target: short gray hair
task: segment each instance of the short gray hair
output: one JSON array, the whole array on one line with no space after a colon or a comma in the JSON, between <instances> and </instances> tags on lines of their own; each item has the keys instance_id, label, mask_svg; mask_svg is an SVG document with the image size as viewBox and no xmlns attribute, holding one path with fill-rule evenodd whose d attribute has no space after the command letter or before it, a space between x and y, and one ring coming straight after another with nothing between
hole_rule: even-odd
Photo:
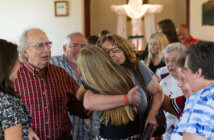
<instances>
[{"instance_id":1,"label":"short gray hair","mask_svg":"<svg viewBox=\"0 0 214 140\"><path fill-rule=\"evenodd\" d=\"M182 56L183 56L185 52L186 48L183 44L176 42L178 43L172 43L166 46L166 47L163 52L163 54L165 59L165 55L170 52L175 51L177 51L181 57Z\"/></svg>"},{"instance_id":2,"label":"short gray hair","mask_svg":"<svg viewBox=\"0 0 214 140\"><path fill-rule=\"evenodd\" d=\"M38 28L28 28L30 29L26 29L21 35L19 41L18 49L20 61L25 62L23 61L27 61L27 58L24 56L23 51L23 50L27 50L30 46L28 40L28 35L29 31L34 30L39 30L43 32L45 32Z\"/></svg>"},{"instance_id":3,"label":"short gray hair","mask_svg":"<svg viewBox=\"0 0 214 140\"><path fill-rule=\"evenodd\" d=\"M84 36L82 33L78 32L73 32L75 33L72 33L66 36L65 40L64 41L63 46L66 46L68 48L71 40L70 39L71 36L74 35L78 34Z\"/></svg>"}]
</instances>

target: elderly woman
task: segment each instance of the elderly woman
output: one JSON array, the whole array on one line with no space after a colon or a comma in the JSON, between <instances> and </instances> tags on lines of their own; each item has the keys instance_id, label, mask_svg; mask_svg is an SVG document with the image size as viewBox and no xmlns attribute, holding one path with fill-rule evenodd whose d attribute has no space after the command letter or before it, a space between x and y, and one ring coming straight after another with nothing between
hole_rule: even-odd
<instances>
[{"instance_id":1,"label":"elderly woman","mask_svg":"<svg viewBox=\"0 0 214 140\"><path fill-rule=\"evenodd\" d=\"M162 80L161 80L160 84L162 88L164 93L171 98L175 98L179 96L183 95L181 88L177 86L178 82L178 70L176 64L176 63L179 58L180 57L184 55L185 50L185 46L179 43L170 43L164 50L164 55L166 66L169 72L169 75ZM169 140L171 135L172 130L174 129L177 124L177 120L176 116L174 116L166 112L165 114L167 122L167 127L166 131L163 135L163 140Z\"/></svg>"},{"instance_id":2,"label":"elderly woman","mask_svg":"<svg viewBox=\"0 0 214 140\"><path fill-rule=\"evenodd\" d=\"M181 140L181 139L186 140L192 139L197 140L203 140L207 139L210 140L214 138L214 120L213 116L214 112L214 75L213 71L214 67L214 43L204 42L198 42L200 43L190 45L190 47L186 52L185 69L184 73L186 80L189 84L193 92L196 92L191 95L185 104L185 107L182 115L176 128L173 132L172 139Z\"/></svg>"}]
</instances>

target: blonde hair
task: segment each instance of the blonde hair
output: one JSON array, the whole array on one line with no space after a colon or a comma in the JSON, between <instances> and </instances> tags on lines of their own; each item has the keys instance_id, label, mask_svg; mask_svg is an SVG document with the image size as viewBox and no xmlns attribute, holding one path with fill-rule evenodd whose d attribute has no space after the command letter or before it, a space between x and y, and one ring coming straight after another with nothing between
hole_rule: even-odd
<instances>
[{"instance_id":1,"label":"blonde hair","mask_svg":"<svg viewBox=\"0 0 214 140\"><path fill-rule=\"evenodd\" d=\"M111 95L118 95L127 94L130 89L134 86L133 77L127 69L121 66L119 66L115 63L109 59L109 58L102 50L102 49L95 46L86 46L80 50L77 61L78 67L78 69L83 80L88 86L97 91L100 93L103 93ZM100 122L105 122L106 125L110 122L115 125L119 125L126 124L130 121L134 121L134 115L136 111L136 107L129 105L125 106L124 106L104 111L101 112L101 117Z\"/></svg>"},{"instance_id":2,"label":"blonde hair","mask_svg":"<svg viewBox=\"0 0 214 140\"><path fill-rule=\"evenodd\" d=\"M159 48L158 52L158 56L161 60L163 57L163 51L165 47L169 44L169 42L165 34L163 33L158 33L160 32L152 34L149 40L149 43L152 39L153 40L158 44ZM148 47L148 56L146 60L146 65L149 66L151 62L153 62L155 55L153 54L152 53L149 46Z\"/></svg>"},{"instance_id":3,"label":"blonde hair","mask_svg":"<svg viewBox=\"0 0 214 140\"><path fill-rule=\"evenodd\" d=\"M130 63L133 68L136 68L138 63L136 60L136 56L134 51L133 50L131 46L127 41L127 40L120 36L115 34L110 34L106 35L99 39L97 43L97 46L101 48L106 47L104 46L107 41L108 43L108 41L112 43L116 46L122 48L123 51L125 55L126 59L126 63Z\"/></svg>"}]
</instances>

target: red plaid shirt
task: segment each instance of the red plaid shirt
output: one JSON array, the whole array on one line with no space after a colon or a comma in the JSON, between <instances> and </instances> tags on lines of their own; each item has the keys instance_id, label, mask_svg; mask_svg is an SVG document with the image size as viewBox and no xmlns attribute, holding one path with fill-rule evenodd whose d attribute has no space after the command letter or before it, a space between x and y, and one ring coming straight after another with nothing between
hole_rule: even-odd
<instances>
[{"instance_id":1,"label":"red plaid shirt","mask_svg":"<svg viewBox=\"0 0 214 140\"><path fill-rule=\"evenodd\" d=\"M60 138L64 135L69 134L71 129L72 129L72 125L69 119L68 114L68 110L71 114L75 114L80 116L85 117L85 111L83 107L80 102L77 102L76 98L74 98L76 92L78 88L78 86L69 74L63 69L59 67L50 64L47 69L46 77L42 78L38 70L31 65L27 61L20 66L20 68L18 72L18 76L14 83L14 88L19 94L21 98L20 98L24 105L28 108L33 119L31 127L37 134L42 140L49 140L47 139L55 140Z\"/></svg>"}]
</instances>

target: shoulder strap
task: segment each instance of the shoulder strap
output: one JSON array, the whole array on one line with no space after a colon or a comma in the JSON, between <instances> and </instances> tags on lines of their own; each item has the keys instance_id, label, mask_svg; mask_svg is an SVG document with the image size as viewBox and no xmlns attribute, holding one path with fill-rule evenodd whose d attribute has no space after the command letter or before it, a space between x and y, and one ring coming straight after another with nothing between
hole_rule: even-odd
<instances>
[{"instance_id":1,"label":"shoulder strap","mask_svg":"<svg viewBox=\"0 0 214 140\"><path fill-rule=\"evenodd\" d=\"M151 99L151 96L148 92L145 86L143 75L143 73L140 73L142 72L138 69L142 66L140 60L137 67L138 68L134 70L134 74L135 72L137 77L138 77L140 84L141 82L142 88L144 91L146 95L148 101L149 100Z\"/></svg>"}]
</instances>

